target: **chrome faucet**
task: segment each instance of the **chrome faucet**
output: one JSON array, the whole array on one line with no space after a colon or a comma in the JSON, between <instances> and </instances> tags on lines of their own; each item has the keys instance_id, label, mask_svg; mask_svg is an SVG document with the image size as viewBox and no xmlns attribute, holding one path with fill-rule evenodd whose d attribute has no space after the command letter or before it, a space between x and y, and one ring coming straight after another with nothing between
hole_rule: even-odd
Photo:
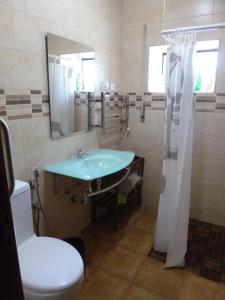
<instances>
[{"instance_id":1,"label":"chrome faucet","mask_svg":"<svg viewBox=\"0 0 225 300\"><path fill-rule=\"evenodd\" d=\"M80 148L77 152L77 153L78 158L82 158L85 156L83 155L88 155L88 152L85 152L81 149Z\"/></svg>"}]
</instances>

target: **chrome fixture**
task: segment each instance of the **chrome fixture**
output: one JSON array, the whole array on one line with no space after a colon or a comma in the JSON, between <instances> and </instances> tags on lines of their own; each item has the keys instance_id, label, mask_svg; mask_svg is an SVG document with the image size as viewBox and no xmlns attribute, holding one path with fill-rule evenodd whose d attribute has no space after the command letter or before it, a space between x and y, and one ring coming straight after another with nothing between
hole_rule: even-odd
<instances>
[{"instance_id":1,"label":"chrome fixture","mask_svg":"<svg viewBox=\"0 0 225 300\"><path fill-rule=\"evenodd\" d=\"M77 152L78 159L79 158L84 158L84 155L88 155L88 152L85 152L81 149L80 148Z\"/></svg>"},{"instance_id":2,"label":"chrome fixture","mask_svg":"<svg viewBox=\"0 0 225 300\"><path fill-rule=\"evenodd\" d=\"M161 33L162 37L164 35L171 34L179 32L179 33L190 32L210 31L213 30L224 29L225 27L225 23L220 23L216 24L212 24L206 25L194 26L182 27L169 29L163 30L162 29Z\"/></svg>"}]
</instances>

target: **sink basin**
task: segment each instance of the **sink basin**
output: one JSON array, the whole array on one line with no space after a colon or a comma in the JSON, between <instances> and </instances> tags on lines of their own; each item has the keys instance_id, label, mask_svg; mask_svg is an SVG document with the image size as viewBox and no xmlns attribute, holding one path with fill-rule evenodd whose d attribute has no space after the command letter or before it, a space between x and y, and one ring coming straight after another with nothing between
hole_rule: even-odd
<instances>
[{"instance_id":1,"label":"sink basin","mask_svg":"<svg viewBox=\"0 0 225 300\"><path fill-rule=\"evenodd\" d=\"M82 158L78 158L76 155L71 158L63 161L58 162L55 164L44 168L46 171L71 177L84 180L91 180L99 178L114 173L123 169L129 165L132 161L134 157L134 153L130 151L119 151L107 149L99 149L91 151L86 155Z\"/></svg>"},{"instance_id":2,"label":"sink basin","mask_svg":"<svg viewBox=\"0 0 225 300\"><path fill-rule=\"evenodd\" d=\"M96 168L104 169L108 169L113 167L118 161L116 158L112 157L106 157L102 156L104 157L99 157L89 158L85 159L84 162L81 163L81 167L85 169L94 170L96 170Z\"/></svg>"}]
</instances>

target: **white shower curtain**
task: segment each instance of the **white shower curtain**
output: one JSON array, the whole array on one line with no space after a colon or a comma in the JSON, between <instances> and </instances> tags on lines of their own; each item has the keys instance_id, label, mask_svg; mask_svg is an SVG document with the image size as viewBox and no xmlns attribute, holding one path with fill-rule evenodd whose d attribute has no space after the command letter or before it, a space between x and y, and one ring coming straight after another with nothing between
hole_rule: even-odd
<instances>
[{"instance_id":1,"label":"white shower curtain","mask_svg":"<svg viewBox=\"0 0 225 300\"><path fill-rule=\"evenodd\" d=\"M185 34L178 33L167 38L169 45L167 56L166 87L166 103L165 126L165 135L164 139L165 149L165 157L163 163L163 184L159 204L155 235L154 250L162 252L167 252L167 257L165 267L185 266L185 255L187 248L188 227L191 183L192 149L193 131L193 95L194 89L193 60L195 52L195 37L194 33L187 33Z\"/></svg>"},{"instance_id":2,"label":"white shower curtain","mask_svg":"<svg viewBox=\"0 0 225 300\"><path fill-rule=\"evenodd\" d=\"M71 67L57 63L49 63L49 80L50 94L51 100L54 104L54 106L52 102L51 109L51 117L52 129L54 133L54 137L57 137L70 134L74 132L74 91L75 87L71 81L73 70Z\"/></svg>"}]
</instances>

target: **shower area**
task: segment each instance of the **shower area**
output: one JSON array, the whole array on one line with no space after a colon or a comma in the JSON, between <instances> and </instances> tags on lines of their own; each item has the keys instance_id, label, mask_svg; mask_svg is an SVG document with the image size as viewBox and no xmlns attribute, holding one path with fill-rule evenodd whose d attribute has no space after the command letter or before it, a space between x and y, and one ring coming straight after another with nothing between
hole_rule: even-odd
<instances>
[{"instance_id":1,"label":"shower area","mask_svg":"<svg viewBox=\"0 0 225 300\"><path fill-rule=\"evenodd\" d=\"M153 22L135 26L127 23L123 31L128 35L124 42L124 51L136 58L133 62L133 74L128 74L129 60L125 61L124 73L128 76L125 83L125 90L129 93L130 109L130 133L122 148L135 150L137 154L145 157L145 170L143 190L144 205L149 209L151 215L157 218L154 237L154 245L148 255L165 262L164 267L184 267L199 275L218 282L225 282L225 185L223 180L225 173L225 72L225 23L216 21L215 4L212 8L212 18L206 23L195 25L195 21L183 23L180 19L173 22L167 20L166 11L166 0L164 4L161 24ZM133 29L133 39L129 38Z\"/></svg>"}]
</instances>

